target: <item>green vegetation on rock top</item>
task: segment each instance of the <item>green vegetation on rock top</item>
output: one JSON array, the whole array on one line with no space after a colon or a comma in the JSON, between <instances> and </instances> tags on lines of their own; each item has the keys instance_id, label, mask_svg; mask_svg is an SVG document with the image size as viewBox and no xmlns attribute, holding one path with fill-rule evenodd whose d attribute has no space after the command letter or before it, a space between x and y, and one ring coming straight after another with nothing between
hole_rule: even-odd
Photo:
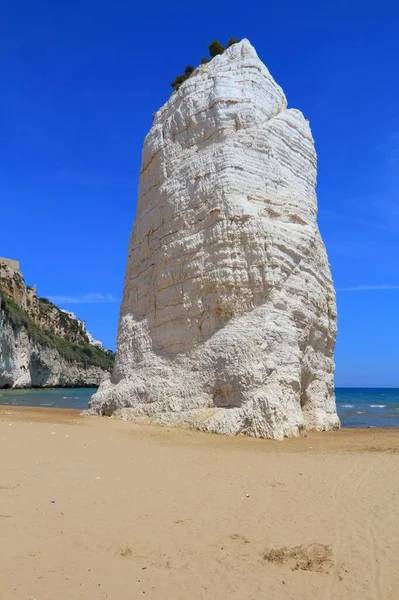
<instances>
[{"instance_id":1,"label":"green vegetation on rock top","mask_svg":"<svg viewBox=\"0 0 399 600\"><path fill-rule=\"evenodd\" d=\"M44 297L40 297L39 299L38 297L38 301L44 304L50 305L51 306L55 306L57 308L48 298Z\"/></svg>"},{"instance_id":2,"label":"green vegetation on rock top","mask_svg":"<svg viewBox=\"0 0 399 600\"><path fill-rule=\"evenodd\" d=\"M220 54L223 54L224 51L232 45L241 41L237 38L231 38L224 47L217 39L213 41L208 45L209 53L211 58L205 57L201 59L201 64L207 64L211 59ZM183 82L187 80L192 74L196 69L190 65L185 68L184 73L177 76L171 85L176 92Z\"/></svg>"},{"instance_id":3,"label":"green vegetation on rock top","mask_svg":"<svg viewBox=\"0 0 399 600\"><path fill-rule=\"evenodd\" d=\"M114 353L101 349L88 344L77 344L66 340L48 331L41 329L30 317L27 312L20 307L10 298L3 295L0 298L0 311L6 315L14 330L24 327L26 330L30 340L37 345L53 348L58 351L63 358L70 362L76 362L86 366L89 365L97 366L107 370L111 370L114 362Z\"/></svg>"}]
</instances>

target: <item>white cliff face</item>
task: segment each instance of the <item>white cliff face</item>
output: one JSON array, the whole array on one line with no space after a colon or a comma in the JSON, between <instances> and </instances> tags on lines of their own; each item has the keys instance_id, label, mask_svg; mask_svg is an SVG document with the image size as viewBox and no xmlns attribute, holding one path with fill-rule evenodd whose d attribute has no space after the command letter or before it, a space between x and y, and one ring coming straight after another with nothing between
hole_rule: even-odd
<instances>
[{"instance_id":1,"label":"white cliff face","mask_svg":"<svg viewBox=\"0 0 399 600\"><path fill-rule=\"evenodd\" d=\"M201 65L157 113L144 145L140 178L138 211L131 238L119 328L116 364L110 381L104 382L91 401L91 412L133 419L149 419L164 423L182 422L202 430L230 434L245 433L253 436L279 439L296 435L302 428L329 429L338 427L333 384L336 313L335 296L327 256L316 222L316 156L309 124L298 110L287 109L286 98L247 40L242 40L205 65Z\"/></svg>"},{"instance_id":2,"label":"white cliff face","mask_svg":"<svg viewBox=\"0 0 399 600\"><path fill-rule=\"evenodd\" d=\"M71 387L98 386L107 375L106 371L98 366L82 364L68 361L59 354L55 348L38 346L30 339L25 327L13 328L4 314L0 310L0 388L8 387L12 388L49 387Z\"/></svg>"}]
</instances>

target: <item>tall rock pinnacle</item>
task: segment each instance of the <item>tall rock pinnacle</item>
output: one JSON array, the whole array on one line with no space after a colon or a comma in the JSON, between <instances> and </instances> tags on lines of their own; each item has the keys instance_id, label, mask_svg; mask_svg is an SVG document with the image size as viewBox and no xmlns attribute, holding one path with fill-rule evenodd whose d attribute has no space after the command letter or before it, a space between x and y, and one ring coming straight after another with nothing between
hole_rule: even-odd
<instances>
[{"instance_id":1,"label":"tall rock pinnacle","mask_svg":"<svg viewBox=\"0 0 399 600\"><path fill-rule=\"evenodd\" d=\"M308 122L298 110L288 109L285 96L248 41L244 39L196 70L156 114L144 144L137 215L131 237L118 335L116 364L111 379L103 383L91 402L89 412L164 423L181 422L205 431L280 439L297 435L302 428L324 430L338 427L333 383L336 324L335 295L327 256L316 222L316 154Z\"/></svg>"}]
</instances>

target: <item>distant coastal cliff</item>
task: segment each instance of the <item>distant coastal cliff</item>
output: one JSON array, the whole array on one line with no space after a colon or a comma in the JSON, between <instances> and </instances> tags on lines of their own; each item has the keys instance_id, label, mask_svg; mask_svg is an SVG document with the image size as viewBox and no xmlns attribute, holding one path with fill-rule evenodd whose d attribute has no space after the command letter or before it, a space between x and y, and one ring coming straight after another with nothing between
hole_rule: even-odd
<instances>
[{"instance_id":1,"label":"distant coastal cliff","mask_svg":"<svg viewBox=\"0 0 399 600\"><path fill-rule=\"evenodd\" d=\"M92 337L86 330L84 322L61 310L46 298L38 298L35 287L26 286L18 261L0 258L0 388L56 387L97 386L105 378L112 368L113 362L113 354L91 343Z\"/></svg>"}]
</instances>

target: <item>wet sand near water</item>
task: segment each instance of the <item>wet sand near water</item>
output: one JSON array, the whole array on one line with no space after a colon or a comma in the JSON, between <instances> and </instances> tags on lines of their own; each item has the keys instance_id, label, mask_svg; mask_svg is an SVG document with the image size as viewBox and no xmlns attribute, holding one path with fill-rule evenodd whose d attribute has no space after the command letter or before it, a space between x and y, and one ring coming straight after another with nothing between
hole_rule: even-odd
<instances>
[{"instance_id":1,"label":"wet sand near water","mask_svg":"<svg viewBox=\"0 0 399 600\"><path fill-rule=\"evenodd\" d=\"M399 600L399 431L395 429L344 430L328 433L308 433L306 437L278 442L251 439L244 436L230 438L174 428L127 423L107 418L82 418L76 410L0 407L0 600L52 599L133 600L139 598L189 600L222 598L283 600L290 599L323 600Z\"/></svg>"}]
</instances>

